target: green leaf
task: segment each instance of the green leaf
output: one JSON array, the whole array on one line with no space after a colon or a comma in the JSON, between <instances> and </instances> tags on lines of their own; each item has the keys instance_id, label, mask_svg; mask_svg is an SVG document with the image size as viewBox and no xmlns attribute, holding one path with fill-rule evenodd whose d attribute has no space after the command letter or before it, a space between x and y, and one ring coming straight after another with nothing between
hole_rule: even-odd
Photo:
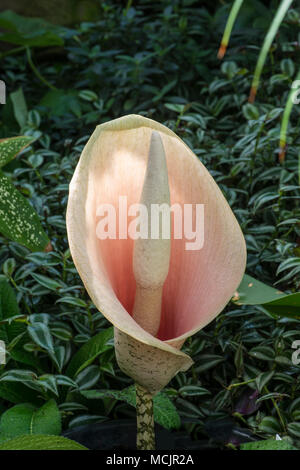
<instances>
[{"instance_id":1,"label":"green leaf","mask_svg":"<svg viewBox=\"0 0 300 470\"><path fill-rule=\"evenodd\" d=\"M79 96L80 98L90 102L92 101L96 101L98 99L98 95L94 92L90 90L83 90L79 92Z\"/></svg>"},{"instance_id":2,"label":"green leaf","mask_svg":"<svg viewBox=\"0 0 300 470\"><path fill-rule=\"evenodd\" d=\"M42 364L39 357L35 356L30 352L24 350L23 343L24 343L26 339L21 340L21 347L19 347L19 343L18 342L17 346L10 350L10 355L15 361L20 363L23 364L31 366L41 372L43 371L42 366Z\"/></svg>"},{"instance_id":3,"label":"green leaf","mask_svg":"<svg viewBox=\"0 0 300 470\"><path fill-rule=\"evenodd\" d=\"M240 449L243 450L297 450L291 443L286 440L281 440L267 439L269 440L264 440L252 442L241 444Z\"/></svg>"},{"instance_id":4,"label":"green leaf","mask_svg":"<svg viewBox=\"0 0 300 470\"><path fill-rule=\"evenodd\" d=\"M286 294L259 281L248 275L244 275L243 279L235 295L232 300L238 305L262 305L269 313L285 317L296 318L300 318L300 293L290 294Z\"/></svg>"},{"instance_id":5,"label":"green leaf","mask_svg":"<svg viewBox=\"0 0 300 470\"><path fill-rule=\"evenodd\" d=\"M264 417L259 425L259 428L260 430L270 434L275 434L281 432L281 427L279 422L276 418L269 416L265 416L267 417Z\"/></svg>"},{"instance_id":6,"label":"green leaf","mask_svg":"<svg viewBox=\"0 0 300 470\"><path fill-rule=\"evenodd\" d=\"M180 418L175 406L165 393L159 392L153 399L153 409L155 422L168 429L179 428L180 426ZM117 400L124 401L130 405L136 407L136 399L135 386L133 385L121 391L115 390L90 390L81 392L82 395L89 399L99 399L109 397L113 398Z\"/></svg>"},{"instance_id":7,"label":"green leaf","mask_svg":"<svg viewBox=\"0 0 300 470\"><path fill-rule=\"evenodd\" d=\"M31 424L31 433L38 434L44 434L59 435L61 432L61 415L55 400L50 400L34 413Z\"/></svg>"},{"instance_id":8,"label":"green leaf","mask_svg":"<svg viewBox=\"0 0 300 470\"><path fill-rule=\"evenodd\" d=\"M7 237L25 246L32 251L43 251L49 243L49 240L42 227L38 216L33 208L29 203L18 191L7 177L0 171L0 232L4 234Z\"/></svg>"},{"instance_id":9,"label":"green leaf","mask_svg":"<svg viewBox=\"0 0 300 470\"><path fill-rule=\"evenodd\" d=\"M218 355L212 354L201 354L203 355L199 355L198 360L199 366L198 364L195 371L199 374L214 367L225 360L224 357Z\"/></svg>"},{"instance_id":10,"label":"green leaf","mask_svg":"<svg viewBox=\"0 0 300 470\"><path fill-rule=\"evenodd\" d=\"M61 432L61 418L60 413L55 401L52 399L43 405L41 408L37 409L31 404L20 404L11 408L2 414L0 424L0 431L4 434L6 438L12 438L27 434L44 434L59 435Z\"/></svg>"},{"instance_id":11,"label":"green leaf","mask_svg":"<svg viewBox=\"0 0 300 470\"><path fill-rule=\"evenodd\" d=\"M63 287L63 286L64 285L59 282L46 276L34 273L31 273L31 276L40 284L48 289L55 291Z\"/></svg>"},{"instance_id":12,"label":"green leaf","mask_svg":"<svg viewBox=\"0 0 300 470\"><path fill-rule=\"evenodd\" d=\"M248 103L244 105L243 106L242 110L244 115L247 120L257 120L259 117L259 112L256 106L255 106L252 104Z\"/></svg>"},{"instance_id":13,"label":"green leaf","mask_svg":"<svg viewBox=\"0 0 300 470\"><path fill-rule=\"evenodd\" d=\"M40 322L36 322L29 326L28 327L28 332L31 337L35 343L44 349L53 353L54 353L54 349L53 340L52 336L48 327L45 323Z\"/></svg>"},{"instance_id":14,"label":"green leaf","mask_svg":"<svg viewBox=\"0 0 300 470\"><path fill-rule=\"evenodd\" d=\"M88 450L87 448L76 442L72 440L65 438L61 436L52 436L40 435L30 436L21 436L15 439L7 441L0 446L0 450Z\"/></svg>"},{"instance_id":15,"label":"green leaf","mask_svg":"<svg viewBox=\"0 0 300 470\"><path fill-rule=\"evenodd\" d=\"M261 392L264 387L272 378L274 374L274 371L268 371L270 372L266 372L259 374L255 381L259 392Z\"/></svg>"},{"instance_id":16,"label":"green leaf","mask_svg":"<svg viewBox=\"0 0 300 470\"><path fill-rule=\"evenodd\" d=\"M11 408L2 414L0 424L0 429L2 436L2 440L5 436L5 440L9 439L25 434L32 434L30 431L31 419L35 409L34 405L22 403Z\"/></svg>"},{"instance_id":17,"label":"green leaf","mask_svg":"<svg viewBox=\"0 0 300 470\"><path fill-rule=\"evenodd\" d=\"M80 390L84 390L88 389L97 384L98 381L100 377L100 370L99 366L94 365L90 365L83 370L79 373L77 375L76 379L76 383L78 386Z\"/></svg>"},{"instance_id":18,"label":"green leaf","mask_svg":"<svg viewBox=\"0 0 300 470\"><path fill-rule=\"evenodd\" d=\"M87 303L83 300L76 297L66 296L61 298L55 303L64 303L77 306L80 307L87 308Z\"/></svg>"},{"instance_id":19,"label":"green leaf","mask_svg":"<svg viewBox=\"0 0 300 470\"><path fill-rule=\"evenodd\" d=\"M40 376L38 380L40 386L47 390L49 390L57 396L59 396L57 387L57 383L56 376L49 374L45 374L41 376Z\"/></svg>"},{"instance_id":20,"label":"green leaf","mask_svg":"<svg viewBox=\"0 0 300 470\"><path fill-rule=\"evenodd\" d=\"M5 372L3 373L0 378L0 382L19 382L26 385L31 388L36 388L37 380L37 375L33 372L29 370L12 369Z\"/></svg>"},{"instance_id":21,"label":"green leaf","mask_svg":"<svg viewBox=\"0 0 300 470\"><path fill-rule=\"evenodd\" d=\"M5 279L0 279L0 321L2 321L19 315L19 309L15 293L13 289L8 283ZM17 322L13 321L10 323L7 322L0 324L0 340L4 341L8 345L13 339L26 331L26 327L24 324Z\"/></svg>"},{"instance_id":22,"label":"green leaf","mask_svg":"<svg viewBox=\"0 0 300 470\"><path fill-rule=\"evenodd\" d=\"M271 347L261 345L263 346L257 346L251 349L249 353L249 355L257 359L262 360L270 361L274 360L275 356L275 352L274 351Z\"/></svg>"},{"instance_id":23,"label":"green leaf","mask_svg":"<svg viewBox=\"0 0 300 470\"><path fill-rule=\"evenodd\" d=\"M164 105L166 108L171 110L175 112L180 114L184 111L185 105L181 104L165 103Z\"/></svg>"},{"instance_id":24,"label":"green leaf","mask_svg":"<svg viewBox=\"0 0 300 470\"><path fill-rule=\"evenodd\" d=\"M40 105L46 107L50 110L51 116L63 116L67 113L72 113L77 117L81 117L81 105L79 96L77 90L66 90L60 89L58 90L52 90L48 91L40 101Z\"/></svg>"},{"instance_id":25,"label":"green leaf","mask_svg":"<svg viewBox=\"0 0 300 470\"><path fill-rule=\"evenodd\" d=\"M165 85L160 91L152 100L153 102L157 102L157 101L161 100L161 98L165 95L176 85L177 81L177 79L175 79Z\"/></svg>"},{"instance_id":26,"label":"green leaf","mask_svg":"<svg viewBox=\"0 0 300 470\"><path fill-rule=\"evenodd\" d=\"M290 78L292 78L295 72L295 67L294 62L289 58L285 58L287 59L283 59L280 63L280 66L282 73L286 75Z\"/></svg>"},{"instance_id":27,"label":"green leaf","mask_svg":"<svg viewBox=\"0 0 300 470\"><path fill-rule=\"evenodd\" d=\"M205 388L199 386L193 385L185 385L187 386L182 386L178 391L179 394L184 397L187 396L200 396L207 395L211 394L211 392Z\"/></svg>"},{"instance_id":28,"label":"green leaf","mask_svg":"<svg viewBox=\"0 0 300 470\"><path fill-rule=\"evenodd\" d=\"M0 167L3 167L5 165L15 157L25 148L31 144L35 140L31 137L27 136L19 136L0 140Z\"/></svg>"},{"instance_id":29,"label":"green leaf","mask_svg":"<svg viewBox=\"0 0 300 470\"><path fill-rule=\"evenodd\" d=\"M38 406L41 405L42 401L41 399L35 391L22 384L21 382L0 382L0 398L14 404L17 404L26 402L34 404Z\"/></svg>"},{"instance_id":30,"label":"green leaf","mask_svg":"<svg viewBox=\"0 0 300 470\"><path fill-rule=\"evenodd\" d=\"M28 111L23 91L21 87L16 91L11 93L10 96L13 106L14 115L20 127L21 128L22 128L26 125L27 121Z\"/></svg>"},{"instance_id":31,"label":"green leaf","mask_svg":"<svg viewBox=\"0 0 300 470\"><path fill-rule=\"evenodd\" d=\"M80 349L73 357L67 369L66 375L73 377L80 373L81 371L89 365L101 354L111 347L111 346L106 343L113 338L113 327L111 327L103 331L102 331L95 336L90 339L87 343L83 345Z\"/></svg>"},{"instance_id":32,"label":"green leaf","mask_svg":"<svg viewBox=\"0 0 300 470\"><path fill-rule=\"evenodd\" d=\"M0 40L17 45L35 47L58 46L62 46L64 42L61 35L63 28L54 25L44 20L37 18L26 18L17 14L10 10L6 10L0 14L0 28L7 31L0 33Z\"/></svg>"},{"instance_id":33,"label":"green leaf","mask_svg":"<svg viewBox=\"0 0 300 470\"><path fill-rule=\"evenodd\" d=\"M297 438L300 438L300 422L292 422L288 424L287 429L288 427L288 432L293 436Z\"/></svg>"}]
</instances>

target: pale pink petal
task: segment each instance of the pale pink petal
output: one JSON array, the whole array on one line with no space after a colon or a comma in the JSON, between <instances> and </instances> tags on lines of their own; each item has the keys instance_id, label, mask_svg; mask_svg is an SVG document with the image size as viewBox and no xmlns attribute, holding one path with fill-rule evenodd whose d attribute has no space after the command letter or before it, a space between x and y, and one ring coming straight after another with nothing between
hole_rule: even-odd
<instances>
[{"instance_id":1,"label":"pale pink petal","mask_svg":"<svg viewBox=\"0 0 300 470\"><path fill-rule=\"evenodd\" d=\"M131 115L98 126L85 148L71 182L67 214L67 226L71 252L78 271L94 303L111 322L122 332L145 344L165 351L180 358L182 368L190 367L191 359L177 348L171 346L171 340L183 340L203 327L219 314L228 302L241 281L245 267L246 253L244 238L235 217L216 183L199 160L183 142L172 131L156 122L140 116ZM164 287L161 325L156 339L144 331L131 317L135 292L135 283L132 266L133 244L132 239L99 240L95 234L99 219L96 215L97 208L104 203L113 204L118 214L119 196L126 196L128 205L139 203L145 172L151 134L154 128L160 132L166 154L170 189L171 204L204 204L204 247L197 251L189 251L185 249L186 240L172 240L170 270ZM117 235L119 226L117 222Z\"/></svg>"}]
</instances>

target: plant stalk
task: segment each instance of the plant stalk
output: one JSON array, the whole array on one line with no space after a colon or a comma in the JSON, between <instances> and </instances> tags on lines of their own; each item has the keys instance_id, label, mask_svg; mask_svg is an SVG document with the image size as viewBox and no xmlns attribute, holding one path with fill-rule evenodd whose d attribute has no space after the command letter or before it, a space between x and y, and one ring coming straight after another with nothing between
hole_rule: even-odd
<instances>
[{"instance_id":1,"label":"plant stalk","mask_svg":"<svg viewBox=\"0 0 300 470\"><path fill-rule=\"evenodd\" d=\"M152 394L148 392L145 388L140 385L136 383L135 385L136 391L136 403L137 425L137 450L155 450L155 433L154 426L153 403L153 399Z\"/></svg>"},{"instance_id":2,"label":"plant stalk","mask_svg":"<svg viewBox=\"0 0 300 470\"><path fill-rule=\"evenodd\" d=\"M31 51L29 47L26 47L26 51L27 57L28 62L32 70L38 79L45 85L52 90L56 90L57 88L48 82L44 76L39 72L32 60Z\"/></svg>"}]
</instances>

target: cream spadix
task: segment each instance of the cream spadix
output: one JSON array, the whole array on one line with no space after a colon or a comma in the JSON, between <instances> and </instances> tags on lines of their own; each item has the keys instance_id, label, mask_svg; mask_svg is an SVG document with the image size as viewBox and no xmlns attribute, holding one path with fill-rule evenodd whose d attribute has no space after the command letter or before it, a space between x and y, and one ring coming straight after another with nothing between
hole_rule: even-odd
<instances>
[{"instance_id":1,"label":"cream spadix","mask_svg":"<svg viewBox=\"0 0 300 470\"><path fill-rule=\"evenodd\" d=\"M189 369L193 359L176 347L211 321L222 311L239 285L245 269L246 254L244 238L236 219L217 184L201 162L181 139L171 130L155 121L141 116L130 115L99 125L84 148L70 185L67 213L67 229L71 253L77 269L94 304L115 327L115 342L116 356L121 369L152 394L162 389L178 371ZM100 204L110 204L115 208L118 222L120 196L126 196L128 206L139 204L144 184L151 138L154 130L158 133L162 142L166 159L171 205L204 204L204 244L202 250L186 250L186 240L172 237L169 269L163 288L160 325L155 335L146 331L133 317L136 289L136 282L133 265L135 241L129 237L125 239L98 239L96 232L98 221L97 210ZM128 214L127 221L132 221Z\"/></svg>"},{"instance_id":2,"label":"cream spadix","mask_svg":"<svg viewBox=\"0 0 300 470\"><path fill-rule=\"evenodd\" d=\"M151 136L149 153L144 183L140 202L146 211L142 214L146 215L147 232L145 237L138 238L134 243L133 260L133 270L136 282L136 290L133 311L133 319L148 332L155 336L159 328L161 316L161 310L163 286L169 270L170 254L170 194L168 180L168 172L165 154L162 141L159 132L153 131ZM169 239L163 232L163 223L167 223L169 230ZM164 211L160 218L160 210ZM152 238L153 235L158 238Z\"/></svg>"}]
</instances>

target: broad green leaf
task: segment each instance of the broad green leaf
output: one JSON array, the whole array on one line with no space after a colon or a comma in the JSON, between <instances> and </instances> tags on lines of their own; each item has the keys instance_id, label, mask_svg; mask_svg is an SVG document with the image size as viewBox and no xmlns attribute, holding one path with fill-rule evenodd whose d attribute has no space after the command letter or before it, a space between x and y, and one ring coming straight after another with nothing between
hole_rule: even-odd
<instances>
[{"instance_id":1,"label":"broad green leaf","mask_svg":"<svg viewBox=\"0 0 300 470\"><path fill-rule=\"evenodd\" d=\"M87 343L83 345L80 349L73 357L67 369L66 375L73 377L80 373L80 372L94 361L100 354L104 352L112 346L107 345L108 341L113 338L113 327L111 327L103 331L102 331L95 336L90 339Z\"/></svg>"},{"instance_id":2,"label":"broad green leaf","mask_svg":"<svg viewBox=\"0 0 300 470\"><path fill-rule=\"evenodd\" d=\"M0 431L5 434L6 438L12 438L23 435L30 434L42 434L59 435L61 432L61 418L59 410L54 400L50 400L41 407L42 408L36 409L33 405L24 403L17 405L11 408L2 414L0 424Z\"/></svg>"},{"instance_id":3,"label":"broad green leaf","mask_svg":"<svg viewBox=\"0 0 300 470\"><path fill-rule=\"evenodd\" d=\"M61 415L55 400L51 399L46 403L33 414L31 422L30 433L35 434L44 434L59 435L61 432Z\"/></svg>"},{"instance_id":4,"label":"broad green leaf","mask_svg":"<svg viewBox=\"0 0 300 470\"><path fill-rule=\"evenodd\" d=\"M38 406L41 405L42 401L36 391L31 389L24 385L20 382L0 382L0 398L14 404L17 404L26 402L31 403Z\"/></svg>"},{"instance_id":5,"label":"broad green leaf","mask_svg":"<svg viewBox=\"0 0 300 470\"><path fill-rule=\"evenodd\" d=\"M290 294L286 294L259 281L248 275L244 275L243 279L232 300L238 305L261 305L270 313L285 317L300 319L300 293Z\"/></svg>"},{"instance_id":6,"label":"broad green leaf","mask_svg":"<svg viewBox=\"0 0 300 470\"><path fill-rule=\"evenodd\" d=\"M165 393L159 392L153 399L153 409L155 422L168 429L179 428L180 426L180 417L174 405ZM130 405L136 407L136 399L135 386L133 385L121 391L115 390L90 390L81 392L82 395L89 399L99 399L109 397L113 398L117 400L124 401Z\"/></svg>"},{"instance_id":7,"label":"broad green leaf","mask_svg":"<svg viewBox=\"0 0 300 470\"><path fill-rule=\"evenodd\" d=\"M27 121L28 111L24 95L22 88L20 88L16 91L11 93L10 96L13 105L14 115L20 127L21 128L22 128L26 125Z\"/></svg>"},{"instance_id":8,"label":"broad green leaf","mask_svg":"<svg viewBox=\"0 0 300 470\"><path fill-rule=\"evenodd\" d=\"M43 371L42 364L39 357L32 354L32 353L25 350L24 349L23 345L26 340L25 338L21 340L21 345L19 341L16 346L11 350L10 351L10 355L15 361L32 367L40 372L42 372Z\"/></svg>"},{"instance_id":9,"label":"broad green leaf","mask_svg":"<svg viewBox=\"0 0 300 470\"><path fill-rule=\"evenodd\" d=\"M14 137L0 140L0 167L2 167L10 161L17 155L25 148L32 143L34 139L28 136L17 136L19 137Z\"/></svg>"},{"instance_id":10,"label":"broad green leaf","mask_svg":"<svg viewBox=\"0 0 300 470\"><path fill-rule=\"evenodd\" d=\"M59 436L37 435L33 435L29 436L24 435L8 441L0 445L0 450L88 450L87 448L76 442L72 440Z\"/></svg>"},{"instance_id":11,"label":"broad green leaf","mask_svg":"<svg viewBox=\"0 0 300 470\"><path fill-rule=\"evenodd\" d=\"M264 440L252 442L241 444L240 449L243 450L293 450L297 450L291 443L286 440L282 440L268 439L269 440Z\"/></svg>"},{"instance_id":12,"label":"broad green leaf","mask_svg":"<svg viewBox=\"0 0 300 470\"><path fill-rule=\"evenodd\" d=\"M54 25L42 19L36 18L26 18L17 14L10 10L6 10L0 14L0 26L3 30L0 35L0 40L11 43L16 45L36 47L55 46L62 46L64 42L61 35L63 28Z\"/></svg>"},{"instance_id":13,"label":"broad green leaf","mask_svg":"<svg viewBox=\"0 0 300 470\"><path fill-rule=\"evenodd\" d=\"M0 232L10 239L11 239L25 246L32 251L43 251L50 244L49 240L42 227L38 216L33 208L29 203L14 186L7 176L0 172Z\"/></svg>"},{"instance_id":14,"label":"broad green leaf","mask_svg":"<svg viewBox=\"0 0 300 470\"><path fill-rule=\"evenodd\" d=\"M1 417L0 426L0 430L3 435L4 432L6 440L15 437L26 434L31 434L30 429L32 415L33 415L35 408L32 404L22 404L16 405L5 412Z\"/></svg>"},{"instance_id":15,"label":"broad green leaf","mask_svg":"<svg viewBox=\"0 0 300 470\"><path fill-rule=\"evenodd\" d=\"M79 96L77 90L66 90L61 89L57 90L51 90L46 93L40 102L40 105L49 108L52 116L63 116L67 113L72 113L77 117L81 117L81 104Z\"/></svg>"}]
</instances>

